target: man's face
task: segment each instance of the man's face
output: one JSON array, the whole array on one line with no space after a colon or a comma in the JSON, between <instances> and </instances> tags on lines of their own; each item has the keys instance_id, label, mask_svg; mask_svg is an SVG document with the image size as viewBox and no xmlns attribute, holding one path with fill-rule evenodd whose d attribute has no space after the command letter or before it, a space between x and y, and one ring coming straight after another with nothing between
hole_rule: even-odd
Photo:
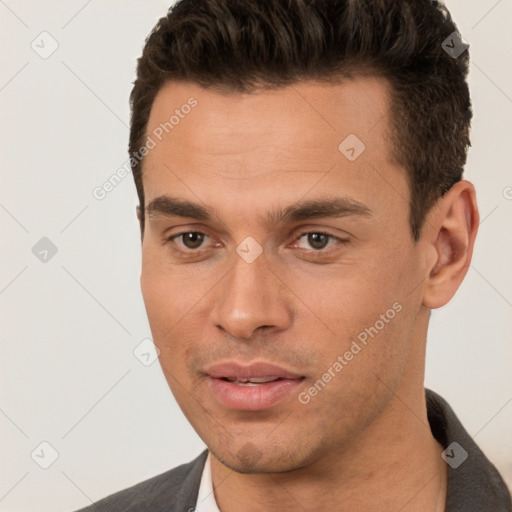
<instances>
[{"instance_id":1,"label":"man's face","mask_svg":"<svg viewBox=\"0 0 512 512\"><path fill-rule=\"evenodd\" d=\"M409 223L409 190L405 171L392 163L392 146L389 139L389 93L386 81L368 76L333 86L302 82L282 89L248 94L223 94L184 83L169 83L160 90L152 108L147 133L157 142L144 161L145 223L141 285L152 332L165 376L182 410L215 457L233 469L243 472L285 471L307 465L349 445L388 407L393 391L423 377L411 361L423 342L424 331L421 283L427 271L422 243L413 244ZM301 210L306 203L331 201L338 213L333 217L320 203ZM162 125L175 113L171 130L162 137ZM273 382L242 382L243 377L280 379ZM183 107L192 97L198 102L192 109ZM183 202L193 203L204 211L184 207Z\"/></svg>"}]
</instances>

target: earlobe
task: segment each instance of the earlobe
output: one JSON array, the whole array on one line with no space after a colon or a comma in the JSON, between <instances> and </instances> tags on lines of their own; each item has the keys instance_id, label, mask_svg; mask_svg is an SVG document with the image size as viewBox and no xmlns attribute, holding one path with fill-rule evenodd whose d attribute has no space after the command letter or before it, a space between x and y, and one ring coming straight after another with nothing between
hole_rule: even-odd
<instances>
[{"instance_id":1,"label":"earlobe","mask_svg":"<svg viewBox=\"0 0 512 512\"><path fill-rule=\"evenodd\" d=\"M435 226L435 232L429 241L435 250L436 260L430 269L424 292L423 304L430 309L438 308L446 304L453 296L465 277L471 261L473 249L478 227L479 217L474 186L469 182L464 180L455 184L438 202L438 207L432 210L432 217L429 221L429 226Z\"/></svg>"}]
</instances>

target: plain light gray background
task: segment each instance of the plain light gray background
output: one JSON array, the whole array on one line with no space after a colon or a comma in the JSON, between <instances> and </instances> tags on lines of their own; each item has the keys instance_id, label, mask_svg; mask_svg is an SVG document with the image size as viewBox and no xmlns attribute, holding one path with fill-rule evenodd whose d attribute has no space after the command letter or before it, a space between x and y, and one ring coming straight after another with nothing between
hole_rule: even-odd
<instances>
[{"instance_id":1,"label":"plain light gray background","mask_svg":"<svg viewBox=\"0 0 512 512\"><path fill-rule=\"evenodd\" d=\"M0 361L1 389L0 419L1 443L0 511L69 511L194 458L205 446L179 411L156 362L146 367L132 353L143 340L151 337L139 288L140 240L135 214L136 192L130 175L100 202L91 193L126 162L129 118L128 99L135 68L146 35L171 4L165 1L119 0L0 0L0 43L1 163L0 218L2 237L2 259L0 283L2 357ZM471 270L452 303L433 314L429 336L426 384L449 400L470 433L508 479L512 482L512 343L512 175L510 171L512 120L512 74L510 69L512 0L447 0L464 38L471 44L472 61L470 83L475 114L466 177L476 184L482 220ZM57 253L42 263L31 249L45 236L57 247Z\"/></svg>"}]
</instances>

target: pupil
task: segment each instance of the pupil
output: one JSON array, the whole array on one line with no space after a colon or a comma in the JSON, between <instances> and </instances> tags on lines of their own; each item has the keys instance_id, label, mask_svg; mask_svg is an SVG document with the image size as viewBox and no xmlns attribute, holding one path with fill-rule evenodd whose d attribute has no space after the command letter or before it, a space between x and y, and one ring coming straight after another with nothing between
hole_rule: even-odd
<instances>
[{"instance_id":1,"label":"pupil","mask_svg":"<svg viewBox=\"0 0 512 512\"><path fill-rule=\"evenodd\" d=\"M204 235L200 233L194 232L190 232L192 233L187 233L183 235L183 239L184 245L188 248L192 249L200 247L201 244L204 238Z\"/></svg>"},{"instance_id":2,"label":"pupil","mask_svg":"<svg viewBox=\"0 0 512 512\"><path fill-rule=\"evenodd\" d=\"M328 236L324 234L318 233L312 233L308 235L308 241L313 248L318 249L322 249L327 245L328 241Z\"/></svg>"}]
</instances>

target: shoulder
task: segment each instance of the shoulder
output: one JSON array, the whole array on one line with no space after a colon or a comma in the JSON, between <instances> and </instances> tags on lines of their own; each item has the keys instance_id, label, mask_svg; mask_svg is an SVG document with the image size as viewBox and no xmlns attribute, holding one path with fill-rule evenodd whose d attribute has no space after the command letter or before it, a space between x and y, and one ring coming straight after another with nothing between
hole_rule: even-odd
<instances>
[{"instance_id":1,"label":"shoulder","mask_svg":"<svg viewBox=\"0 0 512 512\"><path fill-rule=\"evenodd\" d=\"M440 396L427 388L426 393L428 418L432 433L444 450L444 459L448 465L448 482L446 512L473 511L511 512L512 508L510 493L503 479L496 468L487 458L461 423L455 413L446 401Z\"/></svg>"},{"instance_id":2,"label":"shoulder","mask_svg":"<svg viewBox=\"0 0 512 512\"><path fill-rule=\"evenodd\" d=\"M182 512L195 507L202 473L208 452L205 450L194 460L111 495L77 512L139 512L178 511Z\"/></svg>"}]
</instances>

